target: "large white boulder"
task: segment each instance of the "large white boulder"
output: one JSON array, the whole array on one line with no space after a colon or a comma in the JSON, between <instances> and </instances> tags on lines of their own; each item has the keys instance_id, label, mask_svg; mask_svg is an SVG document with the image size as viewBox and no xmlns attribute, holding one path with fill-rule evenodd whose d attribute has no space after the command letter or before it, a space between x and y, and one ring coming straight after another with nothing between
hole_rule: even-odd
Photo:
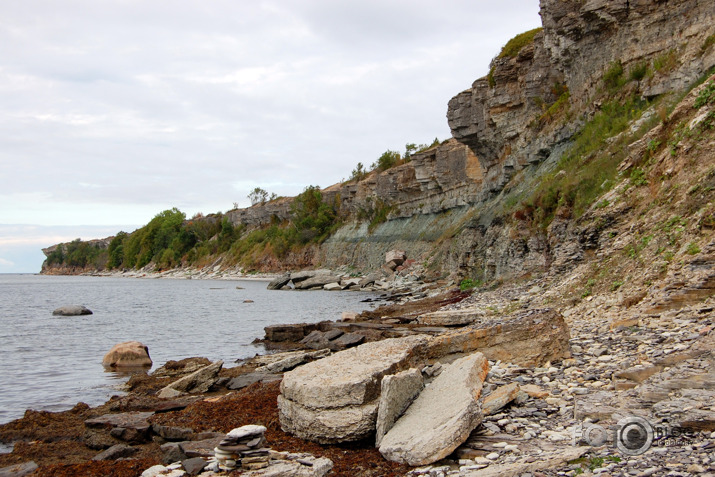
<instances>
[{"instance_id":1,"label":"large white boulder","mask_svg":"<svg viewBox=\"0 0 715 477\"><path fill-rule=\"evenodd\" d=\"M379 450L386 459L414 466L426 465L437 461L449 455L468 438L473 429L481 423L482 417L479 401L481 390L489 368L487 359L478 352L457 360L445 368L442 372L417 398L408 408L405 413L382 439Z\"/></svg>"},{"instance_id":2,"label":"large white boulder","mask_svg":"<svg viewBox=\"0 0 715 477\"><path fill-rule=\"evenodd\" d=\"M301 438L321 443L333 443L363 439L374 431L377 413L377 406L383 377L417 366L423 362L428 339L423 336L411 336L368 343L332 355L323 359L309 363L285 374L281 386L281 394L278 400L280 421L283 429Z\"/></svg>"},{"instance_id":3,"label":"large white boulder","mask_svg":"<svg viewBox=\"0 0 715 477\"><path fill-rule=\"evenodd\" d=\"M148 347L137 341L129 341L114 345L104 357L102 362L103 366L110 368L125 368L148 367L152 367L152 361L149 355Z\"/></svg>"}]
</instances>

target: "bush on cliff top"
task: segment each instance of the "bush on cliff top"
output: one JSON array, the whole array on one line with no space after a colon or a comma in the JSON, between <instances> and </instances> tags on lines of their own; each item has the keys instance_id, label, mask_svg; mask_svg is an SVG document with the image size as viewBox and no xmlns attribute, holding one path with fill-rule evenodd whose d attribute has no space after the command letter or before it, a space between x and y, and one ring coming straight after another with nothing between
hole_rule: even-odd
<instances>
[{"instance_id":1,"label":"bush on cliff top","mask_svg":"<svg viewBox=\"0 0 715 477\"><path fill-rule=\"evenodd\" d=\"M511 58L516 57L523 48L533 42L534 38L543 28L539 27L520 34L509 40L503 48L497 58L502 58L507 57Z\"/></svg>"}]
</instances>

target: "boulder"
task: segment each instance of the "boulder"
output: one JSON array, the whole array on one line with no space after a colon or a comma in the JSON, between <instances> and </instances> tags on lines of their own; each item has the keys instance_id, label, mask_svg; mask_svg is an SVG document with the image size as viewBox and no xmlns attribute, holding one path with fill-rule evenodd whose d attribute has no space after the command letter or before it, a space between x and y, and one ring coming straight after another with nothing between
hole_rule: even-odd
<instances>
[{"instance_id":1,"label":"boulder","mask_svg":"<svg viewBox=\"0 0 715 477\"><path fill-rule=\"evenodd\" d=\"M264 372L253 372L245 374L230 379L226 385L226 388L230 390L239 390L258 382L270 382L279 381L283 378L280 374L276 374Z\"/></svg>"},{"instance_id":2,"label":"boulder","mask_svg":"<svg viewBox=\"0 0 715 477\"><path fill-rule=\"evenodd\" d=\"M208 463L207 461L200 457L193 458L181 461L182 466L188 475L197 475L205 468Z\"/></svg>"},{"instance_id":3,"label":"boulder","mask_svg":"<svg viewBox=\"0 0 715 477\"><path fill-rule=\"evenodd\" d=\"M331 275L333 271L326 269L319 269L317 270L309 270L291 273L290 276L291 281L295 284L301 282L318 275Z\"/></svg>"},{"instance_id":4,"label":"boulder","mask_svg":"<svg viewBox=\"0 0 715 477\"><path fill-rule=\"evenodd\" d=\"M114 345L104 357L102 362L103 366L111 368L125 368L148 367L152 367L152 361L149 355L148 347L137 341L129 341Z\"/></svg>"},{"instance_id":5,"label":"boulder","mask_svg":"<svg viewBox=\"0 0 715 477\"><path fill-rule=\"evenodd\" d=\"M512 401L518 396L520 389L519 383L511 383L499 387L483 399L482 406L482 414L485 416L494 414Z\"/></svg>"},{"instance_id":6,"label":"boulder","mask_svg":"<svg viewBox=\"0 0 715 477\"><path fill-rule=\"evenodd\" d=\"M340 283L340 277L334 275L323 274L319 275L316 275L312 277L305 280L299 282L294 285L297 290L305 290L315 288L322 288L326 285L332 283Z\"/></svg>"},{"instance_id":7,"label":"boulder","mask_svg":"<svg viewBox=\"0 0 715 477\"><path fill-rule=\"evenodd\" d=\"M365 340L365 335L359 333L352 332L346 333L333 340L329 342L329 348L332 350L340 350L348 348L362 344Z\"/></svg>"},{"instance_id":8,"label":"boulder","mask_svg":"<svg viewBox=\"0 0 715 477\"><path fill-rule=\"evenodd\" d=\"M58 316L71 316L90 315L94 313L84 306L80 305L69 305L67 306L63 306L56 309L52 312L53 315Z\"/></svg>"},{"instance_id":9,"label":"boulder","mask_svg":"<svg viewBox=\"0 0 715 477\"><path fill-rule=\"evenodd\" d=\"M386 253L385 258L385 263L387 264L391 262L395 262L395 268L400 265L405 261L407 257L405 252L400 250L391 250Z\"/></svg>"},{"instance_id":10,"label":"boulder","mask_svg":"<svg viewBox=\"0 0 715 477\"><path fill-rule=\"evenodd\" d=\"M281 394L278 399L280 421L283 430L304 439L326 444L362 439L374 431L382 377L422 364L428 338L418 335L403 338L395 338L364 344L307 364L286 373L281 384Z\"/></svg>"},{"instance_id":11,"label":"boulder","mask_svg":"<svg viewBox=\"0 0 715 477\"><path fill-rule=\"evenodd\" d=\"M357 321L358 317L359 319L359 314L355 312L349 311L345 311L343 312L342 312L340 321L345 322L352 322Z\"/></svg>"},{"instance_id":12,"label":"boulder","mask_svg":"<svg viewBox=\"0 0 715 477\"><path fill-rule=\"evenodd\" d=\"M176 442L169 442L171 443L166 443L160 446L162 454L162 463L167 465L172 463L181 461L186 459L187 457L185 453L181 444Z\"/></svg>"},{"instance_id":13,"label":"boulder","mask_svg":"<svg viewBox=\"0 0 715 477\"><path fill-rule=\"evenodd\" d=\"M180 445L181 450L188 458L197 457L214 457L214 450L221 442L224 438L224 434L220 436L202 440L182 442ZM170 443L170 445L179 445L176 443Z\"/></svg>"},{"instance_id":14,"label":"boulder","mask_svg":"<svg viewBox=\"0 0 715 477\"><path fill-rule=\"evenodd\" d=\"M97 417L85 420L84 424L88 427L93 428L117 428L130 429L147 430L151 427L148 421L149 418L154 415L154 412L127 412L123 413L119 413L107 414Z\"/></svg>"},{"instance_id":15,"label":"boulder","mask_svg":"<svg viewBox=\"0 0 715 477\"><path fill-rule=\"evenodd\" d=\"M424 386L424 381L421 373L418 369L412 368L412 369L393 375L384 377L381 384L381 393L378 406L378 412L376 426L376 447L379 447L383 437L393 426L396 421L404 412L422 390Z\"/></svg>"},{"instance_id":16,"label":"boulder","mask_svg":"<svg viewBox=\"0 0 715 477\"><path fill-rule=\"evenodd\" d=\"M473 429L481 423L482 415L478 399L488 371L488 361L482 353L477 352L459 359L451 364L420 394L394 426L383 438L379 449L384 458L414 466L431 464L449 455L468 438Z\"/></svg>"},{"instance_id":17,"label":"boulder","mask_svg":"<svg viewBox=\"0 0 715 477\"><path fill-rule=\"evenodd\" d=\"M271 280L267 286L267 290L279 290L288 284L291 280L291 275L288 273Z\"/></svg>"},{"instance_id":18,"label":"boulder","mask_svg":"<svg viewBox=\"0 0 715 477\"><path fill-rule=\"evenodd\" d=\"M282 359L276 361L256 368L255 373L280 373L288 371L306 362L313 360L322 358L329 355L330 351L328 349L309 352L300 352L291 354Z\"/></svg>"},{"instance_id":19,"label":"boulder","mask_svg":"<svg viewBox=\"0 0 715 477\"><path fill-rule=\"evenodd\" d=\"M468 326L459 330L442 334L433 338L429 346L429 358L438 358L452 354L467 353L478 350L491 360L500 360L524 366L537 366L548 362L570 357L569 329L560 313L552 309L538 309L525 311L501 320L497 319Z\"/></svg>"},{"instance_id":20,"label":"boulder","mask_svg":"<svg viewBox=\"0 0 715 477\"><path fill-rule=\"evenodd\" d=\"M284 342L282 341L298 342L313 331L319 329L320 325L319 323L300 323L296 324L276 325L268 326L264 328L265 334L265 340L275 342Z\"/></svg>"},{"instance_id":21,"label":"boulder","mask_svg":"<svg viewBox=\"0 0 715 477\"><path fill-rule=\"evenodd\" d=\"M329 291L339 291L343 290L343 286L339 283L337 282L334 282L326 284L323 287L324 290Z\"/></svg>"},{"instance_id":22,"label":"boulder","mask_svg":"<svg viewBox=\"0 0 715 477\"><path fill-rule=\"evenodd\" d=\"M101 452L93 457L92 460L96 461L109 460L115 460L128 457L136 453L138 449L124 444L117 444Z\"/></svg>"},{"instance_id":23,"label":"boulder","mask_svg":"<svg viewBox=\"0 0 715 477\"><path fill-rule=\"evenodd\" d=\"M218 375L224 362L220 360L214 363L196 371L170 384L158 392L157 396L161 398L168 398L175 397L183 393L202 393L207 392L212 385L218 380Z\"/></svg>"}]
</instances>

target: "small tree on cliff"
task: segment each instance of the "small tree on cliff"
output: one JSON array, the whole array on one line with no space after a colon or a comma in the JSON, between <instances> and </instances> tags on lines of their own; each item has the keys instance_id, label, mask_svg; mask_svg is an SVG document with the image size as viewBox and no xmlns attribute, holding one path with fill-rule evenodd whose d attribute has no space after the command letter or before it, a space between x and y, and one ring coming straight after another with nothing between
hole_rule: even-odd
<instances>
[{"instance_id":1,"label":"small tree on cliff","mask_svg":"<svg viewBox=\"0 0 715 477\"><path fill-rule=\"evenodd\" d=\"M268 198L268 192L260 187L256 187L247 195L250 200L252 205L261 204L261 205L265 204Z\"/></svg>"}]
</instances>

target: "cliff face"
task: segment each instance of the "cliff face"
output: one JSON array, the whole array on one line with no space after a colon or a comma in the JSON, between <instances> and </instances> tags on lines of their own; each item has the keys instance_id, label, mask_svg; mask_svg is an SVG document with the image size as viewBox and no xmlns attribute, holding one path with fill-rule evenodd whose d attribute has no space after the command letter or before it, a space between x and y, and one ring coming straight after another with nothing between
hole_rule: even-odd
<instances>
[{"instance_id":1,"label":"cliff face","mask_svg":"<svg viewBox=\"0 0 715 477\"><path fill-rule=\"evenodd\" d=\"M630 95L648 98L683 90L715 64L715 47L711 46L715 27L715 9L711 0L540 0L543 28L518 48L493 59L489 76L479 79L448 102L447 118L454 138L423 152L413 155L410 162L381 172L371 172L364 180L333 185L321 191L324 199L339 206L341 216L349 223L320 246L310 248L286 261L296 266L335 266L350 264L363 271L381 266L385 251L400 247L412 258L422 260L438 272L477 275L485 279L526 275L581 258L594 233L587 225L580 233L571 231L567 216L556 218L548 230L536 230L511 221L507 197L535 188L542 175L551 172L582 126L598 112L605 98ZM291 218L292 198L284 198L224 214L234 224L254 228ZM378 207L389 209L388 220L370 228L363 218ZM613 93L603 76L615 67L622 68L620 91ZM562 243L568 233L575 233L580 238ZM278 261L266 264L266 268L282 268Z\"/></svg>"},{"instance_id":2,"label":"cliff face","mask_svg":"<svg viewBox=\"0 0 715 477\"><path fill-rule=\"evenodd\" d=\"M447 117L454 138L470 147L478 157L485 172L485 187L494 192L501 190L516 172L547 158L554 146L569 138L580 125L579 117L593 112L597 105L590 104L603 86L602 77L612 63L620 60L625 76L637 66L657 63L661 68L645 76L636 86L644 97L651 97L685 88L715 64L715 53L712 48L703 51L702 47L707 37L715 32L715 10L711 2L694 0L669 1L541 0L543 30L514 57L498 57L493 60L491 78L476 79L471 88L450 99ZM555 95L568 88L573 121L557 126L537 124L547 109L558 99Z\"/></svg>"}]
</instances>

